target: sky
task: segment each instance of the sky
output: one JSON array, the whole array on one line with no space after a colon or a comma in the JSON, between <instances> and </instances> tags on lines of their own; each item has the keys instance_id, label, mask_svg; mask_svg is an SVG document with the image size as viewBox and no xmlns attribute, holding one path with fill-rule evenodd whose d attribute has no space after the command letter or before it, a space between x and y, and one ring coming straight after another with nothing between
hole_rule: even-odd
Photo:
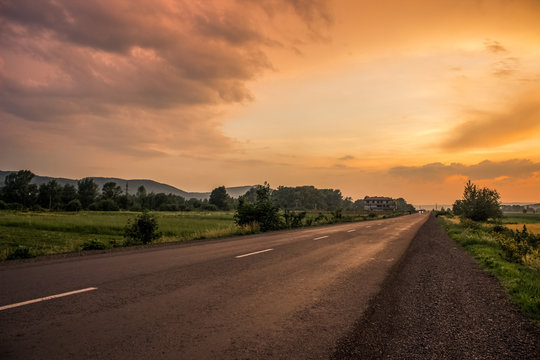
<instances>
[{"instance_id":1,"label":"sky","mask_svg":"<svg viewBox=\"0 0 540 360\"><path fill-rule=\"evenodd\" d=\"M28 169L39 175L73 178L92 176L153 179L189 191L209 191L218 186L254 185L267 181L272 187L309 185L338 189L355 200L368 195L403 197L412 204L450 204L461 196L466 180L498 190L504 202L540 202L540 2L536 0L451 0L372 1L356 0L80 0L0 0L0 170Z\"/></svg>"}]
</instances>

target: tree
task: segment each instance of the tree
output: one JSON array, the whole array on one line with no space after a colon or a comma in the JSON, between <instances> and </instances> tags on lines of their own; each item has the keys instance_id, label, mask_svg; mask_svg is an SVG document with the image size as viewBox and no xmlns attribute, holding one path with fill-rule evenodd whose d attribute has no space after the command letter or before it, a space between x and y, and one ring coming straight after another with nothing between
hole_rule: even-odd
<instances>
[{"instance_id":1,"label":"tree","mask_svg":"<svg viewBox=\"0 0 540 360\"><path fill-rule=\"evenodd\" d=\"M108 182L103 185L102 190L102 198L106 200L108 199L112 200L116 202L122 193L122 188L119 186L114 182Z\"/></svg>"},{"instance_id":2,"label":"tree","mask_svg":"<svg viewBox=\"0 0 540 360\"><path fill-rule=\"evenodd\" d=\"M7 203L17 203L27 208L30 207L36 203L38 191L37 185L31 184L31 180L36 176L29 170L21 170L15 173L11 173L5 177L4 181L5 185L2 189L2 194L3 200Z\"/></svg>"},{"instance_id":3,"label":"tree","mask_svg":"<svg viewBox=\"0 0 540 360\"><path fill-rule=\"evenodd\" d=\"M137 204L139 209L143 209L147 208L147 193L145 187L142 185L138 187L135 197L136 203Z\"/></svg>"},{"instance_id":4,"label":"tree","mask_svg":"<svg viewBox=\"0 0 540 360\"><path fill-rule=\"evenodd\" d=\"M462 199L455 202L453 206L454 214L468 218L474 221L485 221L490 218L495 219L503 217L499 201L500 197L497 191L487 188L479 188L469 180L465 187Z\"/></svg>"},{"instance_id":5,"label":"tree","mask_svg":"<svg viewBox=\"0 0 540 360\"><path fill-rule=\"evenodd\" d=\"M256 189L257 198L254 204L242 197L239 199L239 203L237 211L234 216L235 222L240 226L258 223L261 231L266 231L279 229L282 225L279 213L279 207L274 204L271 199L271 190L268 184L266 182L264 186L258 186Z\"/></svg>"},{"instance_id":6,"label":"tree","mask_svg":"<svg viewBox=\"0 0 540 360\"><path fill-rule=\"evenodd\" d=\"M95 200L98 194L98 185L94 182L92 178L86 178L78 181L78 197L84 209L87 209Z\"/></svg>"},{"instance_id":7,"label":"tree","mask_svg":"<svg viewBox=\"0 0 540 360\"><path fill-rule=\"evenodd\" d=\"M50 209L54 209L60 207L61 201L62 190L63 190L62 186L57 183L56 180L52 180L45 184L41 184L39 187L38 202L41 207Z\"/></svg>"},{"instance_id":8,"label":"tree","mask_svg":"<svg viewBox=\"0 0 540 360\"><path fill-rule=\"evenodd\" d=\"M61 196L61 202L66 206L72 201L78 199L77 190L73 185L69 184L65 184L62 189Z\"/></svg>"},{"instance_id":9,"label":"tree","mask_svg":"<svg viewBox=\"0 0 540 360\"><path fill-rule=\"evenodd\" d=\"M211 192L209 200L209 203L215 205L218 209L223 210L228 210L230 209L230 205L231 199L226 190L225 186L221 186L216 188Z\"/></svg>"}]
</instances>

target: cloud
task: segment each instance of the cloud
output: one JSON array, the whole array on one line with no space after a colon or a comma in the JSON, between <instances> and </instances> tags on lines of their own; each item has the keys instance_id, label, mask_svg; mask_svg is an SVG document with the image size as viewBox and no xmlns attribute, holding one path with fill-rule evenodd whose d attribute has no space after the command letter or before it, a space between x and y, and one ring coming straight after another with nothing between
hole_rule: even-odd
<instances>
[{"instance_id":1,"label":"cloud","mask_svg":"<svg viewBox=\"0 0 540 360\"><path fill-rule=\"evenodd\" d=\"M338 159L339 160L343 161L354 160L355 158L354 156L350 155L346 155Z\"/></svg>"},{"instance_id":2,"label":"cloud","mask_svg":"<svg viewBox=\"0 0 540 360\"><path fill-rule=\"evenodd\" d=\"M502 45L497 41L487 40L484 43L485 49L490 52L495 54L506 53L509 51Z\"/></svg>"},{"instance_id":3,"label":"cloud","mask_svg":"<svg viewBox=\"0 0 540 360\"><path fill-rule=\"evenodd\" d=\"M188 0L171 1L119 0L76 1L64 0L6 0L0 2L0 20L2 27L0 34L0 116L13 116L22 121L49 124L42 127L43 132L61 128L66 137L78 136L83 141L109 142L119 151L124 151L120 144L133 148L140 146L140 142L154 144L172 135L176 141L167 141L166 146L173 150L185 149L195 144L215 150L233 142L221 133L219 119L222 106L253 101L248 84L264 72L274 70L267 55L268 49L301 46L275 28L274 23L294 23L296 39L309 40L320 22L328 23L331 19L322 1L278 0L255 2L241 0L192 2ZM113 127L128 130L110 133ZM132 128L133 123L145 124Z\"/></svg>"},{"instance_id":4,"label":"cloud","mask_svg":"<svg viewBox=\"0 0 540 360\"><path fill-rule=\"evenodd\" d=\"M519 58L513 57L507 57L495 63L494 68L493 74L498 77L506 77L512 75L516 73L520 62Z\"/></svg>"},{"instance_id":5,"label":"cloud","mask_svg":"<svg viewBox=\"0 0 540 360\"><path fill-rule=\"evenodd\" d=\"M498 112L470 112L466 115L468 119L455 126L450 132L442 143L442 149L448 151L457 151L467 149L496 147L536 137L540 128L540 88L537 88L532 91L521 95L516 102L509 104L506 109Z\"/></svg>"},{"instance_id":6,"label":"cloud","mask_svg":"<svg viewBox=\"0 0 540 360\"><path fill-rule=\"evenodd\" d=\"M513 159L511 160L497 162L486 160L477 164L469 165L465 165L461 163L452 163L448 165L439 162L427 164L422 166L402 166L391 168L388 172L389 175L407 179L426 182L427 181L443 181L446 177L459 176L467 177L473 180L484 179L495 179L505 177L519 179L532 177L535 172L540 172L540 162L536 162L526 159Z\"/></svg>"}]
</instances>

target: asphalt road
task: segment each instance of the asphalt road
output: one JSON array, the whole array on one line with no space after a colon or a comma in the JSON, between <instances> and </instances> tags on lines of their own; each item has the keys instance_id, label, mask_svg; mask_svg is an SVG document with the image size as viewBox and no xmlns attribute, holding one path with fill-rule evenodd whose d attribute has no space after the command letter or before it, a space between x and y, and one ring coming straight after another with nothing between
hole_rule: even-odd
<instances>
[{"instance_id":1,"label":"asphalt road","mask_svg":"<svg viewBox=\"0 0 540 360\"><path fill-rule=\"evenodd\" d=\"M313 228L155 248L122 251L79 258L56 259L0 266L0 359L126 358L135 359L160 358L168 359L309 358L329 358L333 353L337 342L348 334L367 309L370 301L379 291L391 269L403 255L417 232L427 219L427 215L412 215L400 218ZM86 291L18 306L21 303L78 290Z\"/></svg>"}]
</instances>

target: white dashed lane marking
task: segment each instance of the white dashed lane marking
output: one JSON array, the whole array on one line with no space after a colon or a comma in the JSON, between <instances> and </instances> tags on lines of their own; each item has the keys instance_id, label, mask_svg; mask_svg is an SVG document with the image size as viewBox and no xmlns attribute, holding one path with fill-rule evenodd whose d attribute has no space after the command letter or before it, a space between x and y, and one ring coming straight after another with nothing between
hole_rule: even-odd
<instances>
[{"instance_id":1,"label":"white dashed lane marking","mask_svg":"<svg viewBox=\"0 0 540 360\"><path fill-rule=\"evenodd\" d=\"M44 297L26 301L12 304L3 306L0 307L0 311L6 310L8 309L17 307L30 304L49 300L76 294L90 291L97 290L97 288L93 287L89 287L91 288L87 288L68 292L49 296Z\"/></svg>"},{"instance_id":2,"label":"white dashed lane marking","mask_svg":"<svg viewBox=\"0 0 540 360\"><path fill-rule=\"evenodd\" d=\"M263 253L275 250L272 248L269 249L267 249L254 252L241 255L236 256L235 258L241 258L249 256Z\"/></svg>"}]
</instances>

